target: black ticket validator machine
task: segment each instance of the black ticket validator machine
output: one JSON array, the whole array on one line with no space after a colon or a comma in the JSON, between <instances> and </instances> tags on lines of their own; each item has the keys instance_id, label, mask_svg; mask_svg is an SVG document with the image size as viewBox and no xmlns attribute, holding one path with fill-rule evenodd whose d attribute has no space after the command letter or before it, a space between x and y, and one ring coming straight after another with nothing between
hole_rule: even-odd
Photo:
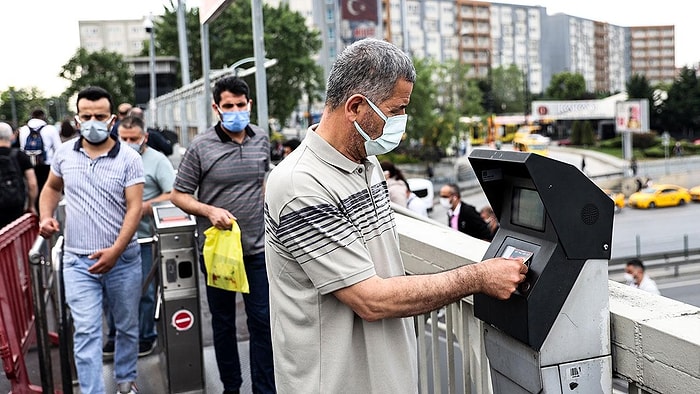
<instances>
[{"instance_id":1,"label":"black ticket validator machine","mask_svg":"<svg viewBox=\"0 0 700 394\"><path fill-rule=\"evenodd\" d=\"M614 202L578 169L572 165L532 153L494 150L473 150L468 159L500 223L500 227L484 257L522 257L529 268L526 279L509 299L503 301L481 294L474 295L474 315L484 321L483 336L495 393L595 393L612 392L612 380L608 286L608 263L611 253Z\"/></svg>"},{"instance_id":2,"label":"black ticket validator machine","mask_svg":"<svg viewBox=\"0 0 700 394\"><path fill-rule=\"evenodd\" d=\"M168 201L153 204L154 221L158 238L158 255L160 263L159 290L156 311L160 324L159 339L165 351L161 353L161 365L164 369L168 393L205 393L202 345L199 290L198 285L198 258L196 238L196 222L195 217L186 213Z\"/></svg>"}]
</instances>

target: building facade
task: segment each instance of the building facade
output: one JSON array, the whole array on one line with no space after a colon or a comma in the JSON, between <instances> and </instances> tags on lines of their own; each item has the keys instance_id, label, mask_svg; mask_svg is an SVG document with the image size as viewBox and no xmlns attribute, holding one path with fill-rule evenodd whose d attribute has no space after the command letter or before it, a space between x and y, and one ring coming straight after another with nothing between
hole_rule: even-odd
<instances>
[{"instance_id":1,"label":"building facade","mask_svg":"<svg viewBox=\"0 0 700 394\"><path fill-rule=\"evenodd\" d=\"M476 78L487 78L492 68L515 65L523 72L528 91L533 94L544 93L553 75L563 72L579 73L583 76L588 91L613 93L625 90L625 84L634 73L644 75L652 85L659 83L672 83L677 73L675 66L675 26L645 26L623 27L560 13L549 15L544 7L467 0L265 0L272 6L284 4L303 15L309 27L319 30L323 45L316 59L327 75L338 54L355 39L372 36L393 42L413 57L434 59L439 62L457 60L470 66L470 75ZM89 50L107 49L131 57L140 55L144 41L149 39L142 20L119 20L115 21L80 21L80 45ZM371 10L358 19L355 11Z\"/></svg>"}]
</instances>

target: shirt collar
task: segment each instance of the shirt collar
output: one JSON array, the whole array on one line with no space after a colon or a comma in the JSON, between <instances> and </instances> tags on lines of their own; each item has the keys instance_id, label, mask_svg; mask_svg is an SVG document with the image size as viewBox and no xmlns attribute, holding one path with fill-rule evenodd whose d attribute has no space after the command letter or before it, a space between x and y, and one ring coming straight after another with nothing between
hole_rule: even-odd
<instances>
[{"instance_id":1,"label":"shirt collar","mask_svg":"<svg viewBox=\"0 0 700 394\"><path fill-rule=\"evenodd\" d=\"M116 142L112 148L107 153L107 157L113 158L116 157L120 149L120 144L121 146L119 139L115 136L110 134L109 138L112 138ZM82 148L82 142L84 138L82 135L75 141L73 149L75 151L80 151Z\"/></svg>"},{"instance_id":2,"label":"shirt collar","mask_svg":"<svg viewBox=\"0 0 700 394\"><path fill-rule=\"evenodd\" d=\"M362 163L356 163L346 157L333 147L328 142L315 132L315 130L318 125L314 125L308 128L305 140L309 149L317 155L323 161L348 173L356 172L360 168L370 171L371 168L366 168L366 164L370 163L370 167L372 163L366 160Z\"/></svg>"},{"instance_id":3,"label":"shirt collar","mask_svg":"<svg viewBox=\"0 0 700 394\"><path fill-rule=\"evenodd\" d=\"M218 122L215 126L215 131L218 137L220 138L221 142L228 142L233 141L229 135L223 129L221 125L221 122ZM255 133L252 128L251 129L250 124L246 126L244 130L245 130L246 135L250 138L254 137Z\"/></svg>"}]
</instances>

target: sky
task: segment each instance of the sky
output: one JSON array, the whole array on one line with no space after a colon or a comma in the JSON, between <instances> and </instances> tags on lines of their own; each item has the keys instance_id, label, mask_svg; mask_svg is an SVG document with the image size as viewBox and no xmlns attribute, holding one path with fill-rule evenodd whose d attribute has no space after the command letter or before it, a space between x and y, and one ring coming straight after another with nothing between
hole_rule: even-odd
<instances>
[{"instance_id":1,"label":"sky","mask_svg":"<svg viewBox=\"0 0 700 394\"><path fill-rule=\"evenodd\" d=\"M0 49L3 55L0 61L0 91L4 91L13 86L18 89L36 87L47 96L58 95L68 86L68 82L57 76L62 66L71 58L79 46L78 20L142 19L150 13L161 14L164 6L170 4L170 0L120 0L116 1L94 0L1 0L0 5ZM700 61L700 47L696 43L696 38L700 36L700 24L695 13L690 10L688 1L681 0L667 0L661 3L656 0L586 0L582 1L564 0L504 0L500 3L513 4L537 5L546 7L548 14L562 13L621 26L656 25L675 25L676 43L676 66L693 65ZM185 0L188 7L198 7L202 0Z\"/></svg>"}]
</instances>

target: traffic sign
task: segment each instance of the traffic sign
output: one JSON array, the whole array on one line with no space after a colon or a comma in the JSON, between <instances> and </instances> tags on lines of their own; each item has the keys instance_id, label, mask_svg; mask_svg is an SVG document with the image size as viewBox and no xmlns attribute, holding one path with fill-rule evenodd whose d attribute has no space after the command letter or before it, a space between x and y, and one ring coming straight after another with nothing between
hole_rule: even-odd
<instances>
[{"instance_id":1,"label":"traffic sign","mask_svg":"<svg viewBox=\"0 0 700 394\"><path fill-rule=\"evenodd\" d=\"M178 331L185 331L190 329L194 324L194 317L190 310L182 309L175 312L172 316L171 321L171 325Z\"/></svg>"}]
</instances>

